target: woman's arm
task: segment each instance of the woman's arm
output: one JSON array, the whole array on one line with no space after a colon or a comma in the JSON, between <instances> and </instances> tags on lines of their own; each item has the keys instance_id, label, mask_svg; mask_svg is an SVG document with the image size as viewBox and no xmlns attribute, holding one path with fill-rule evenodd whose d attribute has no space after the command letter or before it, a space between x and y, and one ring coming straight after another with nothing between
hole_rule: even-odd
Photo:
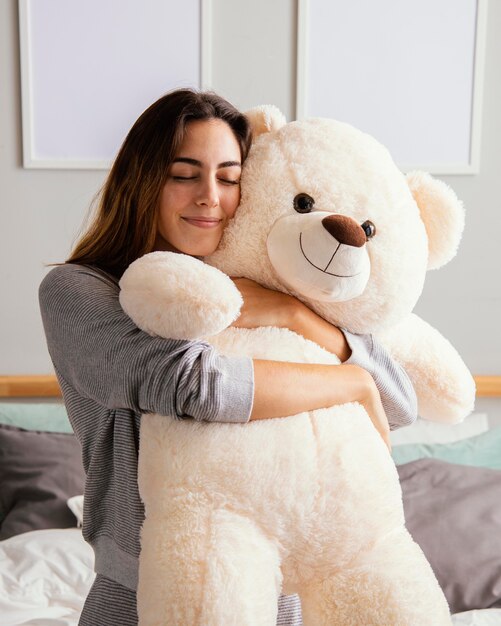
<instances>
[{"instance_id":1,"label":"woman's arm","mask_svg":"<svg viewBox=\"0 0 501 626\"><path fill-rule=\"evenodd\" d=\"M119 303L119 286L114 278L93 268L74 264L67 264L53 268L42 282L39 291L41 312L49 351L58 377L79 395L109 409L130 409L137 413L156 413L181 419L192 418L205 421L246 422L249 418L253 400L254 385L253 362L247 357L230 358L221 355L211 346L204 342L167 339L152 336L139 329L125 313Z\"/></svg>"},{"instance_id":2,"label":"woman's arm","mask_svg":"<svg viewBox=\"0 0 501 626\"><path fill-rule=\"evenodd\" d=\"M233 280L241 293L244 301L239 317L232 325L236 327L251 328L262 326L275 326L292 330L337 355L342 362L346 361L351 355L351 350L343 332L322 318L297 299L287 294L268 289L251 280L239 278Z\"/></svg>"},{"instance_id":3,"label":"woman's arm","mask_svg":"<svg viewBox=\"0 0 501 626\"><path fill-rule=\"evenodd\" d=\"M302 412L350 402L359 402L365 408L375 427L390 449L389 424L382 404L380 395L372 377L367 371L356 365L327 365L305 364L259 360L254 360L254 400L250 419L255 420L292 415Z\"/></svg>"},{"instance_id":4,"label":"woman's arm","mask_svg":"<svg viewBox=\"0 0 501 626\"><path fill-rule=\"evenodd\" d=\"M237 422L290 415L351 400L365 402L374 416L381 415L374 392L374 384L367 372L353 365L343 367L254 361L247 357L226 357L204 342L174 340L151 336L137 328L121 308L118 298L119 288L114 279L91 268L75 265L65 265L53 269L44 280L40 288L40 304L49 349L57 374L80 395L109 408L129 408L139 413L152 412L183 418L221 422Z\"/></svg>"},{"instance_id":5,"label":"woman's arm","mask_svg":"<svg viewBox=\"0 0 501 626\"><path fill-rule=\"evenodd\" d=\"M355 335L332 325L294 297L268 289L248 279L235 279L235 283L243 295L244 301L241 314L234 326L251 328L266 325L288 328L337 355L344 364L358 365L370 373L378 389L391 429L395 429L413 423L417 416L417 400L415 391L405 371L376 340L372 335Z\"/></svg>"},{"instance_id":6,"label":"woman's arm","mask_svg":"<svg viewBox=\"0 0 501 626\"><path fill-rule=\"evenodd\" d=\"M362 335L356 335L345 330L341 330L327 322L300 302L296 300L298 304L295 315L291 318L291 329L336 354L344 364L352 364L357 365L368 371L372 376L381 396L382 403L392 430L411 424L417 419L417 396L410 380L404 369L392 358L384 347L376 340L372 334Z\"/></svg>"}]
</instances>

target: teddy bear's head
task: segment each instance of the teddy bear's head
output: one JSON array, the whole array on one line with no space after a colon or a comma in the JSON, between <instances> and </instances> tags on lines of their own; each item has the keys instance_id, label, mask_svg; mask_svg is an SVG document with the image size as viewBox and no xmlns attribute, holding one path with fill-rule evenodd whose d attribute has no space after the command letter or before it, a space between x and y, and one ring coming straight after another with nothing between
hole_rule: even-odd
<instances>
[{"instance_id":1,"label":"teddy bear's head","mask_svg":"<svg viewBox=\"0 0 501 626\"><path fill-rule=\"evenodd\" d=\"M243 171L241 203L235 217L227 228L219 249L205 261L232 276L250 278L268 287L295 295L328 320L353 332L372 332L393 324L412 310L422 290L426 271L444 265L455 255L464 226L464 211L454 192L443 183L422 172L413 172L406 176L398 169L387 150L372 137L346 124L327 119L311 119L287 124L277 107L264 106L247 113L253 127L254 142Z\"/></svg>"}]
</instances>

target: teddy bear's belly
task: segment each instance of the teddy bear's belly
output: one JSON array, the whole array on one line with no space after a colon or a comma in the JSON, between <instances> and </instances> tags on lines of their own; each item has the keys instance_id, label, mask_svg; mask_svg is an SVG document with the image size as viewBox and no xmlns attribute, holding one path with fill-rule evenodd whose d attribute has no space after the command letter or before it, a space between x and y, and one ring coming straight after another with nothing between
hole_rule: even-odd
<instances>
[{"instance_id":1,"label":"teddy bear's belly","mask_svg":"<svg viewBox=\"0 0 501 626\"><path fill-rule=\"evenodd\" d=\"M345 550L347 559L353 556L353 545L364 545L379 533L402 523L400 492L396 470L388 451L363 408L356 402L288 417L256 421L245 424L214 423L173 420L154 415L142 417L139 469L139 485L147 516L177 515L184 499L201 498L207 507L223 508L256 521L265 533L272 533L285 546L289 544L300 545L302 538L316 535L320 538L326 530L325 524L328 519L328 538L339 562ZM350 528L350 543L344 546L343 537ZM230 337L232 348L236 350L235 337Z\"/></svg>"}]
</instances>

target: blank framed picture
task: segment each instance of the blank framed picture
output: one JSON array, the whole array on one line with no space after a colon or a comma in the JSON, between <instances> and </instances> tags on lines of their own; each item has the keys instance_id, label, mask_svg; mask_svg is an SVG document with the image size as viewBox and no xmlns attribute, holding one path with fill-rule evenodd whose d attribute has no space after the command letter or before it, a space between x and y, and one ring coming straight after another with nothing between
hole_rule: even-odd
<instances>
[{"instance_id":1,"label":"blank framed picture","mask_svg":"<svg viewBox=\"0 0 501 626\"><path fill-rule=\"evenodd\" d=\"M479 169L481 119L487 0L350 0L298 0L297 117L331 117L351 124L371 134L388 147L395 160L404 171L423 169L436 174L476 174Z\"/></svg>"},{"instance_id":2,"label":"blank framed picture","mask_svg":"<svg viewBox=\"0 0 501 626\"><path fill-rule=\"evenodd\" d=\"M19 0L21 60L23 145L24 167L32 168L108 169L129 129L142 111L163 94L176 87L205 87L210 70L208 59L204 52L207 45L206 17L208 0L47 0Z\"/></svg>"}]
</instances>

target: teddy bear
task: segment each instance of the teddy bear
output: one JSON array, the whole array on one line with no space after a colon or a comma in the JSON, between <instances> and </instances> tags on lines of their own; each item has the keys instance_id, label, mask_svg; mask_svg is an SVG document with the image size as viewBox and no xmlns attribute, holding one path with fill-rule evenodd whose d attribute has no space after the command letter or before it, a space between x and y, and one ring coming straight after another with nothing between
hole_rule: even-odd
<instances>
[{"instance_id":1,"label":"teddy bear","mask_svg":"<svg viewBox=\"0 0 501 626\"><path fill-rule=\"evenodd\" d=\"M139 569L138 610L141 625L271 626L276 623L278 594L299 593L305 626L439 626L451 623L447 602L425 557L406 529L397 472L389 451L362 406L355 402L282 418L255 421L244 424L200 422L149 415L142 416L139 457L139 489L146 508ZM421 417L452 423L462 420L473 408L475 389L472 377L454 347L438 332L412 312L421 292L427 270L440 267L455 255L464 225L464 210L452 189L424 172L401 173L386 148L371 136L347 124L320 118L287 123L278 108L263 105L247 113L253 128L253 145L243 169L241 203L215 254L203 260L168 252L153 252L132 263L121 279L120 304L140 328L157 336L208 340L221 354L315 363L340 363L335 354L285 328L246 329L229 327L239 314L242 298L229 276L247 277L269 288L294 295L328 321L354 333L373 333L405 368L415 388Z\"/></svg>"}]
</instances>

